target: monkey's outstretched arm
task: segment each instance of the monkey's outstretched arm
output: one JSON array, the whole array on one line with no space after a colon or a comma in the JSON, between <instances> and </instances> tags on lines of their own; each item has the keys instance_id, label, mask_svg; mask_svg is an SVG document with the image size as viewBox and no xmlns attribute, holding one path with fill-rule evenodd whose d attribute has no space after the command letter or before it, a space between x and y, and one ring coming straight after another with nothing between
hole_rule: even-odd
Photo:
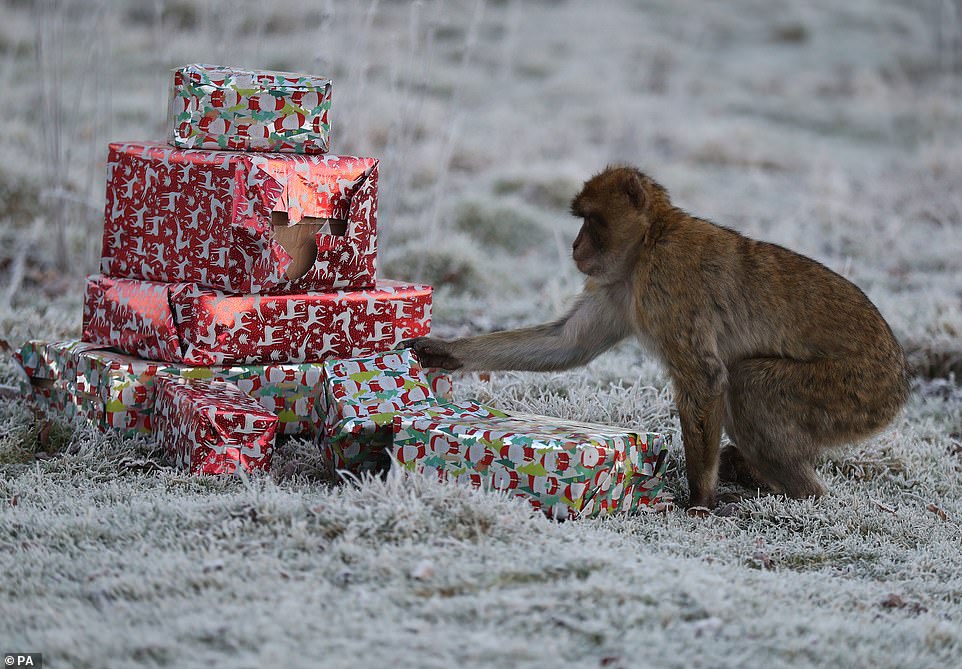
<instances>
[{"instance_id":1,"label":"monkey's outstretched arm","mask_svg":"<svg viewBox=\"0 0 962 669\"><path fill-rule=\"evenodd\" d=\"M567 369L586 363L627 336L630 330L625 315L625 309L614 304L606 291L586 289L578 298L572 309L560 320L547 324L449 341L424 337L405 341L401 345L412 349L424 366L448 369L550 371Z\"/></svg>"}]
</instances>

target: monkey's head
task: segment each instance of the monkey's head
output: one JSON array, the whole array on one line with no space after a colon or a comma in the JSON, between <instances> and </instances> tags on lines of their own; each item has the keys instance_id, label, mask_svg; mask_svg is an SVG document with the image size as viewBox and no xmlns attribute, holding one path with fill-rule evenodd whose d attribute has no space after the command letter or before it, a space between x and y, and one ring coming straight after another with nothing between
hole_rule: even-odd
<instances>
[{"instance_id":1,"label":"monkey's head","mask_svg":"<svg viewBox=\"0 0 962 669\"><path fill-rule=\"evenodd\" d=\"M589 276L600 278L607 276L624 276L628 267L636 258L653 220L670 205L665 189L635 168L626 166L610 167L588 180L571 204L572 215L583 219L583 224L573 244L573 258L579 271Z\"/></svg>"}]
</instances>

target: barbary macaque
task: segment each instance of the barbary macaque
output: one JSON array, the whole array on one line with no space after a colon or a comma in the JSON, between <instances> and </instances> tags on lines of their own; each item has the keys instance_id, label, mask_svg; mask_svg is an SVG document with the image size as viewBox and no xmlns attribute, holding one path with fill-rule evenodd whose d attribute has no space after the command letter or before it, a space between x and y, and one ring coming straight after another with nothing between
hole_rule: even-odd
<instances>
[{"instance_id":1,"label":"barbary macaque","mask_svg":"<svg viewBox=\"0 0 962 669\"><path fill-rule=\"evenodd\" d=\"M561 370L584 364L626 337L634 335L663 362L671 379L682 431L691 507L713 507L720 470L739 481L751 480L796 499L820 495L825 491L813 467L818 452L867 437L887 426L905 403L909 390L904 353L881 314L860 289L822 264L775 244L757 241L673 207L665 188L632 167L610 167L587 181L572 203L571 212L585 221L573 244L573 261L588 280L569 313L553 323L449 341L423 337L405 342L425 366L469 370ZM720 454L722 428L734 444Z\"/></svg>"}]
</instances>

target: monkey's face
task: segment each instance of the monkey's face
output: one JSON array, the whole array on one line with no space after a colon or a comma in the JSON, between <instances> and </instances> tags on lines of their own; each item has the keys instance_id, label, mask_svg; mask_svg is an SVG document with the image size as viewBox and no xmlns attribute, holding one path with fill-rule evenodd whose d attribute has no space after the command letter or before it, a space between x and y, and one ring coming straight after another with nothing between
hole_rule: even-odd
<instances>
[{"instance_id":1,"label":"monkey's face","mask_svg":"<svg viewBox=\"0 0 962 669\"><path fill-rule=\"evenodd\" d=\"M589 276L602 278L608 275L623 276L626 267L637 254L638 247L648 227L647 211L649 200L645 188L646 177L633 168L619 167L608 169L587 181L582 190L574 199L571 206L571 214L583 219L583 224L573 244L573 258L578 270Z\"/></svg>"},{"instance_id":2,"label":"monkey's face","mask_svg":"<svg viewBox=\"0 0 962 669\"><path fill-rule=\"evenodd\" d=\"M607 246L606 221L593 214L585 217L581 228L572 246L572 257L579 271L589 276L600 273L603 268L604 250Z\"/></svg>"}]
</instances>

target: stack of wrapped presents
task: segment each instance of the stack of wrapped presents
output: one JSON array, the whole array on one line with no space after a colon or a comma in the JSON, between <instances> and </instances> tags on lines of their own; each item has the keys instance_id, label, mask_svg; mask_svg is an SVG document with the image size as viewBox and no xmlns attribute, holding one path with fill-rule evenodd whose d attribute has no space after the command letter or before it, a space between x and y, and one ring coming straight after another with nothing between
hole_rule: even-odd
<instances>
[{"instance_id":1,"label":"stack of wrapped presents","mask_svg":"<svg viewBox=\"0 0 962 669\"><path fill-rule=\"evenodd\" d=\"M518 492L556 518L634 509L653 500L660 488L666 449L661 435L505 413L473 403L453 403L449 377L422 369L407 350L394 350L402 340L430 334L431 286L377 278L378 159L328 154L332 81L321 77L190 64L173 72L168 142L128 142L109 145L101 271L86 278L82 341L26 342L17 354L29 380L27 389L44 410L125 433L154 432L177 465L196 473L217 474L268 468L277 434L313 435L335 468L352 472L375 471L391 466L436 472L439 477Z\"/></svg>"}]
</instances>

